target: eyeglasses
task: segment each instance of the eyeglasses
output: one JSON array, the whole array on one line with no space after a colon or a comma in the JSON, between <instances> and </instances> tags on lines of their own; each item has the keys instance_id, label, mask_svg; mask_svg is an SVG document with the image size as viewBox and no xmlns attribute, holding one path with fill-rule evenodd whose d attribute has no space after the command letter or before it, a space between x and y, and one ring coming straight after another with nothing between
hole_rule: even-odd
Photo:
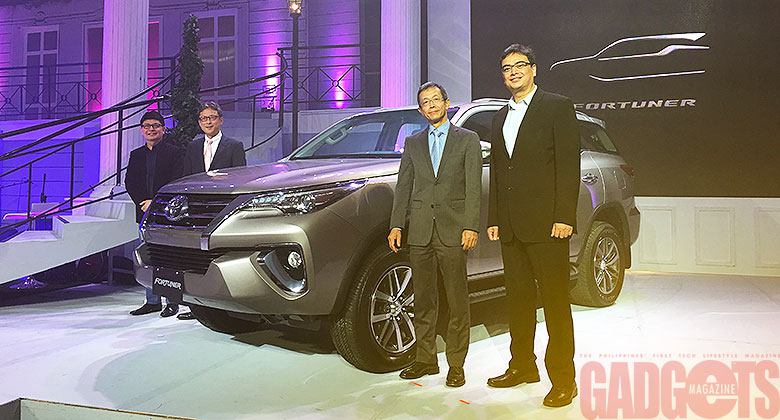
<instances>
[{"instance_id":1,"label":"eyeglasses","mask_svg":"<svg viewBox=\"0 0 780 420\"><path fill-rule=\"evenodd\" d=\"M520 71L524 69L525 67L533 65L534 63L524 61L520 61L510 65L505 65L501 67L501 69L502 73L507 74L511 73L512 69Z\"/></svg>"},{"instance_id":2,"label":"eyeglasses","mask_svg":"<svg viewBox=\"0 0 780 420\"><path fill-rule=\"evenodd\" d=\"M205 115L203 116L199 116L198 120L201 122L214 121L219 120L217 119L222 118L218 115Z\"/></svg>"},{"instance_id":3,"label":"eyeglasses","mask_svg":"<svg viewBox=\"0 0 780 420\"><path fill-rule=\"evenodd\" d=\"M446 100L440 97L433 97L435 98L427 99L423 100L419 105L423 108L427 107L432 104L437 104L441 103L445 101Z\"/></svg>"},{"instance_id":4,"label":"eyeglasses","mask_svg":"<svg viewBox=\"0 0 780 420\"><path fill-rule=\"evenodd\" d=\"M162 127L163 127L163 125L158 123L153 123L155 124L142 124L141 127L146 130L156 130Z\"/></svg>"}]
</instances>

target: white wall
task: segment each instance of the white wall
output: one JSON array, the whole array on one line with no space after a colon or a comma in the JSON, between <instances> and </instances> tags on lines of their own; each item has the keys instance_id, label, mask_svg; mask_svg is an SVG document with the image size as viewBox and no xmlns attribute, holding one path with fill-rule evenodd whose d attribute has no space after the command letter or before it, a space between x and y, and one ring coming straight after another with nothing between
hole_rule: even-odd
<instances>
[{"instance_id":1,"label":"white wall","mask_svg":"<svg viewBox=\"0 0 780 420\"><path fill-rule=\"evenodd\" d=\"M471 86L471 43L470 0L427 0L428 12L428 79L444 86L447 91L452 103L467 102L472 99Z\"/></svg>"},{"instance_id":2,"label":"white wall","mask_svg":"<svg viewBox=\"0 0 780 420\"><path fill-rule=\"evenodd\" d=\"M633 270L665 271L672 272L737 274L780 276L780 198L691 198L669 197L637 197L636 202L641 214L641 224L639 238L632 248Z\"/></svg>"}]
</instances>

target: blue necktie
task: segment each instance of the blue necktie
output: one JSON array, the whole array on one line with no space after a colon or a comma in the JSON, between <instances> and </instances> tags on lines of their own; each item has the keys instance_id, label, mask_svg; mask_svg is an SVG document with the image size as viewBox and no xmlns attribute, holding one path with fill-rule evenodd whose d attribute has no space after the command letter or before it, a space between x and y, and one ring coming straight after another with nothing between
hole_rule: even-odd
<instances>
[{"instance_id":1,"label":"blue necktie","mask_svg":"<svg viewBox=\"0 0 780 420\"><path fill-rule=\"evenodd\" d=\"M431 147L430 153L432 161L434 174L437 176L441 157L440 136L444 133L436 131L433 131L433 143Z\"/></svg>"}]
</instances>

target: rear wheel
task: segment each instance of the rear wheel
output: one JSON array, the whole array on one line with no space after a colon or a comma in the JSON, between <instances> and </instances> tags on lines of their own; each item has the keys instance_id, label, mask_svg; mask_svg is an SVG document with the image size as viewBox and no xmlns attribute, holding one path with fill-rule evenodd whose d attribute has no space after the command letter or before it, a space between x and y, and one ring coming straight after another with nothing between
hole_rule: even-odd
<instances>
[{"instance_id":1,"label":"rear wheel","mask_svg":"<svg viewBox=\"0 0 780 420\"><path fill-rule=\"evenodd\" d=\"M190 305L190 309L195 317L201 324L214 331L229 334L237 334L251 332L260 330L263 324L242 319L231 316L230 312L218 309L195 305Z\"/></svg>"},{"instance_id":2,"label":"rear wheel","mask_svg":"<svg viewBox=\"0 0 780 420\"><path fill-rule=\"evenodd\" d=\"M624 251L619 233L611 224L599 221L594 222L581 250L579 272L575 287L569 292L572 303L585 306L602 307L612 305L620 294L623 284L625 270Z\"/></svg>"},{"instance_id":3,"label":"rear wheel","mask_svg":"<svg viewBox=\"0 0 780 420\"><path fill-rule=\"evenodd\" d=\"M379 247L367 258L367 262L358 273L352 287L343 313L334 323L331 329L331 335L335 348L349 363L362 370L379 373L397 370L411 363L414 357L416 339L413 323L414 298L412 280L412 272L408 256L405 252L395 254L385 247Z\"/></svg>"}]
</instances>

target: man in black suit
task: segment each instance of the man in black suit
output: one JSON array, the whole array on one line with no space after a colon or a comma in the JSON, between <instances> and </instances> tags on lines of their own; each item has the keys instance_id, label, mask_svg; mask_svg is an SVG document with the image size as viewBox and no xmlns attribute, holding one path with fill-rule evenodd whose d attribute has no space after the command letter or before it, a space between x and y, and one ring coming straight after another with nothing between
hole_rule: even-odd
<instances>
[{"instance_id":1,"label":"man in black suit","mask_svg":"<svg viewBox=\"0 0 780 420\"><path fill-rule=\"evenodd\" d=\"M245 150L242 142L223 135L221 131L221 127L224 121L222 108L215 102L206 102L201 105L199 112L199 125L204 134L193 139L188 146L185 157L185 175L218 170L233 167L246 166ZM177 315L179 320L195 319L191 311Z\"/></svg>"},{"instance_id":2,"label":"man in black suit","mask_svg":"<svg viewBox=\"0 0 780 420\"><path fill-rule=\"evenodd\" d=\"M246 158L243 143L223 135L221 128L224 121L222 108L215 102L206 102L201 105L199 113L199 125L205 136L199 136L192 140L187 148L185 160L185 175L233 167L246 166Z\"/></svg>"},{"instance_id":3,"label":"man in black suit","mask_svg":"<svg viewBox=\"0 0 780 420\"><path fill-rule=\"evenodd\" d=\"M417 349L415 362L399 374L402 379L414 379L439 372L435 343L438 306L438 272L442 273L444 290L449 307L449 320L446 338L446 356L450 368L446 381L446 386L459 387L465 383L464 363L469 343L470 320L466 265L466 252L476 247L479 227L482 162L478 136L473 132L450 124L446 115L450 104L445 89L432 81L420 86L417 96L420 112L430 124L428 128L406 138L397 181L388 240L391 250L396 253L401 244L402 233L408 215L408 228L404 234L410 247L410 260L413 273L414 303L414 325Z\"/></svg>"},{"instance_id":4,"label":"man in black suit","mask_svg":"<svg viewBox=\"0 0 780 420\"><path fill-rule=\"evenodd\" d=\"M130 155L125 180L126 189L132 200L136 205L136 221L140 223L144 213L149 207L157 191L163 186L181 176L180 150L162 141L165 130L163 115L156 111L148 111L141 118L141 132L145 139L145 144L133 150ZM153 294L150 288L146 290L146 303L139 308L130 312L131 315L141 315L162 310L161 316L166 317L174 315L178 312L178 304L168 302L164 310L162 306L161 297Z\"/></svg>"},{"instance_id":5,"label":"man in black suit","mask_svg":"<svg viewBox=\"0 0 780 420\"><path fill-rule=\"evenodd\" d=\"M501 241L507 292L510 311L511 358L508 369L504 374L488 380L488 386L507 387L539 381L534 345L537 284L541 294L549 341L545 356L545 364L553 386L543 401L545 406L556 407L568 405L577 394L573 359L574 353L573 324L568 294L569 274L569 239L575 228L579 181L579 132L572 100L568 98L538 89L534 82L537 69L534 53L529 47L514 43L504 50L501 60L501 69L505 86L512 95L508 105L500 109L493 118L491 140L490 181L488 223L488 239Z\"/></svg>"}]
</instances>

